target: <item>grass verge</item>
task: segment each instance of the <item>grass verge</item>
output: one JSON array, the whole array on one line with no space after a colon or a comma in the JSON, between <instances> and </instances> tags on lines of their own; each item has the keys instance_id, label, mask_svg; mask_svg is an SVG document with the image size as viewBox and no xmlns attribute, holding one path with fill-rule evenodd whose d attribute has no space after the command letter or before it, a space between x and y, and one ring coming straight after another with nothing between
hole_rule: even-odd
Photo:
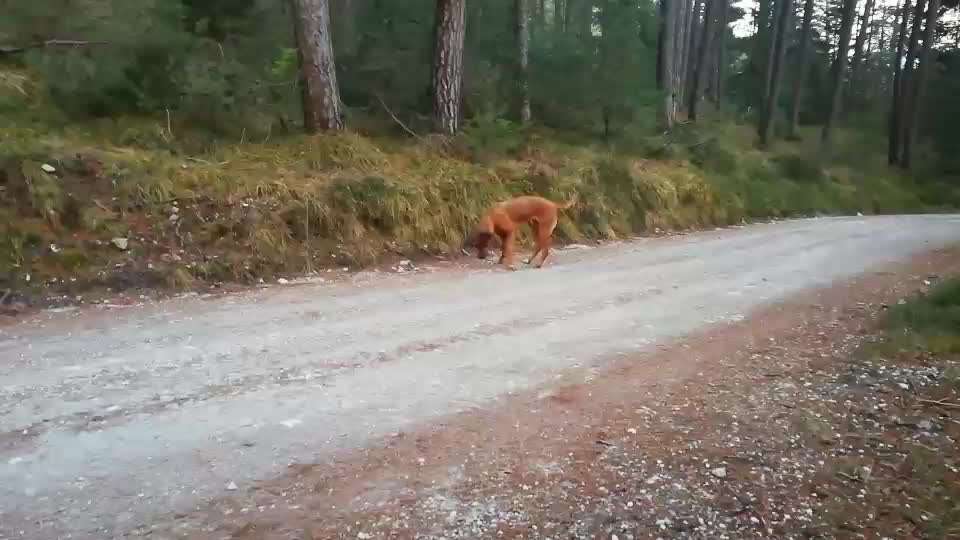
<instances>
[{"instance_id":1,"label":"grass verge","mask_svg":"<svg viewBox=\"0 0 960 540\"><path fill-rule=\"evenodd\" d=\"M67 300L97 289L166 288L177 290L226 282L247 283L329 267L363 266L388 256L455 253L463 236L489 204L512 195L534 193L562 201L577 193L581 203L564 217L558 229L559 241L603 240L657 231L726 225L752 219L822 214L922 211L930 208L921 186L879 168L822 167L803 143L785 143L768 153L753 149L751 128L724 121L677 129L668 136L625 135L610 146L536 128L526 130L503 120L476 118L457 139L409 139L353 133L325 136L277 135L263 141L222 140L177 123L177 118L123 118L71 123L45 101L43 92L26 75L12 74L0 88L0 109L12 120L0 128L0 289L29 297L52 292ZM862 144L848 133L840 145Z\"/></svg>"}]
</instances>

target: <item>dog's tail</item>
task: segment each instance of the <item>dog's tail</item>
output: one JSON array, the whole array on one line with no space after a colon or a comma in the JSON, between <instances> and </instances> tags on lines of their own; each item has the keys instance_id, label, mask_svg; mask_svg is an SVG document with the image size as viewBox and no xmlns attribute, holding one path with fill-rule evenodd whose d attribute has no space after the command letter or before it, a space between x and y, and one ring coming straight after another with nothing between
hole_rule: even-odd
<instances>
[{"instance_id":1,"label":"dog's tail","mask_svg":"<svg viewBox=\"0 0 960 540\"><path fill-rule=\"evenodd\" d=\"M556 204L558 209L565 210L570 208L576 205L578 201L578 197L575 193L574 195L568 202L560 204Z\"/></svg>"}]
</instances>

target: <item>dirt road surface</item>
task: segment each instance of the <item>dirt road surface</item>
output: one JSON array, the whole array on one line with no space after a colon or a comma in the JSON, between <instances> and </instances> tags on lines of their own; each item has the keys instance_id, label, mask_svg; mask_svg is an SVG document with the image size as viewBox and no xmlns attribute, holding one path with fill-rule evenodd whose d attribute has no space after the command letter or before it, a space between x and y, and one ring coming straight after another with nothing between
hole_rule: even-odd
<instances>
[{"instance_id":1,"label":"dirt road surface","mask_svg":"<svg viewBox=\"0 0 960 540\"><path fill-rule=\"evenodd\" d=\"M458 413L489 409L524 392L548 393L559 380L588 380L609 365L693 332L743 321L750 313L793 295L960 242L960 216L899 216L799 220L559 251L545 269L505 272L490 266L390 274L362 273L344 281L281 286L218 298L186 297L143 306L42 313L15 325L0 327L0 538L95 538L136 537L160 522L169 525L155 539L215 532L206 509L221 498L251 493L302 464L326 463L335 456L362 454L365 448L410 430L446 423Z\"/></svg>"}]
</instances>

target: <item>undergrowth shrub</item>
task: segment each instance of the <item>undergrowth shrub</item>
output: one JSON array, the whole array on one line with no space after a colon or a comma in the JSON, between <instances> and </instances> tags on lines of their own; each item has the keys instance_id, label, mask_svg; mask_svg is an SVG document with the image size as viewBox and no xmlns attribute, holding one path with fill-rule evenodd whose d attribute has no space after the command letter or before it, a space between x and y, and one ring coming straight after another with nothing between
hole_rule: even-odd
<instances>
[{"instance_id":1,"label":"undergrowth shrub","mask_svg":"<svg viewBox=\"0 0 960 540\"><path fill-rule=\"evenodd\" d=\"M885 321L894 344L903 347L909 347L927 350L934 353L960 353L960 280L952 279L938 284L925 295L919 296L901 305L894 306L889 312Z\"/></svg>"},{"instance_id":2,"label":"undergrowth shrub","mask_svg":"<svg viewBox=\"0 0 960 540\"><path fill-rule=\"evenodd\" d=\"M777 166L780 173L786 178L800 182L818 182L824 180L825 176L824 172L820 164L816 160L799 154L790 153L774 156L772 159Z\"/></svg>"}]
</instances>

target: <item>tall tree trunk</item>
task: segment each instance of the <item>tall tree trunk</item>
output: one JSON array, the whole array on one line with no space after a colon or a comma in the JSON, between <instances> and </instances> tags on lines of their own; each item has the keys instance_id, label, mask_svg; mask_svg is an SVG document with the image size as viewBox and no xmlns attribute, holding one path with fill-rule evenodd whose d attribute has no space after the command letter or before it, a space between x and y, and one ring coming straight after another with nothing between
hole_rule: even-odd
<instances>
[{"instance_id":1,"label":"tall tree trunk","mask_svg":"<svg viewBox=\"0 0 960 540\"><path fill-rule=\"evenodd\" d=\"M435 31L436 39L432 80L435 129L439 132L450 135L457 133L460 127L463 72L463 55L465 31L465 0L436 0Z\"/></svg>"},{"instance_id":2,"label":"tall tree trunk","mask_svg":"<svg viewBox=\"0 0 960 540\"><path fill-rule=\"evenodd\" d=\"M763 107L769 100L773 78L773 73L775 65L776 51L776 44L779 39L780 24L779 24L781 8L785 4L785 0L774 0L773 17L769 34L769 46L767 49L767 59L765 63L762 100L761 102Z\"/></svg>"},{"instance_id":3,"label":"tall tree trunk","mask_svg":"<svg viewBox=\"0 0 960 540\"><path fill-rule=\"evenodd\" d=\"M294 0L295 12L295 34L298 44L298 55L301 60L301 75L304 83L303 102L305 130L312 133L323 130L341 130L343 126L340 97L337 81L332 40L330 30L330 12L328 0Z\"/></svg>"},{"instance_id":4,"label":"tall tree trunk","mask_svg":"<svg viewBox=\"0 0 960 540\"><path fill-rule=\"evenodd\" d=\"M924 17L926 4L925 0L917 0L914 10L912 25L906 52L906 58L901 76L901 93L898 112L897 110L899 134L898 135L899 145L897 149L897 162L902 165L904 146L906 142L906 132L909 125L909 112L912 105L915 86L914 81L914 67L918 53L918 48Z\"/></svg>"},{"instance_id":5,"label":"tall tree trunk","mask_svg":"<svg viewBox=\"0 0 960 540\"><path fill-rule=\"evenodd\" d=\"M799 47L799 56L793 83L793 91L791 99L790 119L788 129L789 137L796 137L799 126L799 119L802 103L803 91L809 69L809 60L811 45L811 28L814 4L814 0L805 0Z\"/></svg>"},{"instance_id":6,"label":"tall tree trunk","mask_svg":"<svg viewBox=\"0 0 960 540\"><path fill-rule=\"evenodd\" d=\"M681 75L684 81L683 86L683 91L687 100L692 92L694 75L699 59L699 41L702 36L702 29L706 26L701 21L701 13L705 0L694 0L693 6L688 23L685 66L684 73Z\"/></svg>"},{"instance_id":7,"label":"tall tree trunk","mask_svg":"<svg viewBox=\"0 0 960 540\"><path fill-rule=\"evenodd\" d=\"M711 46L713 30L715 23L714 11L720 0L705 0L705 11L702 26L701 35L698 41L698 50L696 60L692 66L692 76L693 80L689 98L689 111L690 119L695 121L698 117L698 108L703 92L704 83L707 78L707 72L709 68L709 51Z\"/></svg>"},{"instance_id":8,"label":"tall tree trunk","mask_svg":"<svg viewBox=\"0 0 960 540\"><path fill-rule=\"evenodd\" d=\"M574 36L583 42L592 37L593 11L593 0L566 0L567 33Z\"/></svg>"},{"instance_id":9,"label":"tall tree trunk","mask_svg":"<svg viewBox=\"0 0 960 540\"><path fill-rule=\"evenodd\" d=\"M675 110L674 99L675 80L674 75L674 67L676 47L675 43L676 39L678 8L682 0L660 0L659 7L659 20L657 67L657 86L661 93L661 106L659 112L660 127L664 130L669 130L673 128Z\"/></svg>"},{"instance_id":10,"label":"tall tree trunk","mask_svg":"<svg viewBox=\"0 0 960 540\"><path fill-rule=\"evenodd\" d=\"M773 0L759 0L755 18L756 24L756 33L753 38L753 45L749 60L749 67L751 86L762 100L764 89L764 76L766 72L769 53L771 7L773 6Z\"/></svg>"},{"instance_id":11,"label":"tall tree trunk","mask_svg":"<svg viewBox=\"0 0 960 540\"><path fill-rule=\"evenodd\" d=\"M687 63L688 51L687 47L688 25L692 9L692 0L674 0L679 3L675 20L674 43L674 51L672 71L673 73L673 104L675 113L680 107L681 101L683 97L683 88Z\"/></svg>"},{"instance_id":12,"label":"tall tree trunk","mask_svg":"<svg viewBox=\"0 0 960 540\"><path fill-rule=\"evenodd\" d=\"M771 89L764 104L759 133L761 147L767 147L772 134L778 105L784 61L788 35L788 22L791 18L793 10L792 0L778 0L777 4L774 33L775 37L773 45L774 53L772 60L773 67L770 71L771 80L766 85Z\"/></svg>"},{"instance_id":13,"label":"tall tree trunk","mask_svg":"<svg viewBox=\"0 0 960 540\"><path fill-rule=\"evenodd\" d=\"M823 128L821 139L824 152L829 152L834 128L839 116L842 105L844 82L848 61L848 52L855 13L856 0L843 0L841 24L837 49L837 53L832 74L832 92L827 118Z\"/></svg>"},{"instance_id":14,"label":"tall tree trunk","mask_svg":"<svg viewBox=\"0 0 960 540\"><path fill-rule=\"evenodd\" d=\"M331 7L335 41L338 50L341 54L352 55L356 50L357 41L356 36L356 16L357 0L333 0Z\"/></svg>"},{"instance_id":15,"label":"tall tree trunk","mask_svg":"<svg viewBox=\"0 0 960 540\"><path fill-rule=\"evenodd\" d=\"M713 89L714 93L713 98L716 105L719 108L723 98L727 64L727 35L729 19L729 0L720 0L720 12L718 16L719 22L716 31L716 42L717 48L716 63L716 67L713 73L714 77Z\"/></svg>"},{"instance_id":16,"label":"tall tree trunk","mask_svg":"<svg viewBox=\"0 0 960 540\"><path fill-rule=\"evenodd\" d=\"M529 88L529 55L530 35L529 20L527 10L527 0L515 0L516 19L517 61L517 68L518 116L521 123L526 124L531 121L531 108Z\"/></svg>"},{"instance_id":17,"label":"tall tree trunk","mask_svg":"<svg viewBox=\"0 0 960 540\"><path fill-rule=\"evenodd\" d=\"M909 115L905 129L905 136L903 148L902 167L908 170L912 164L912 156L914 143L919 133L920 115L930 71L934 58L932 49L934 40L936 36L936 27L939 16L940 0L930 0L927 10L922 49L915 78L914 89L909 106Z\"/></svg>"},{"instance_id":18,"label":"tall tree trunk","mask_svg":"<svg viewBox=\"0 0 960 540\"><path fill-rule=\"evenodd\" d=\"M861 70L861 66L863 59L863 50L867 39L868 29L874 5L874 0L866 0L863 13L861 18L861 22L854 46L853 55L851 61L851 78L850 76L851 96L857 88L860 81Z\"/></svg>"},{"instance_id":19,"label":"tall tree trunk","mask_svg":"<svg viewBox=\"0 0 960 540\"><path fill-rule=\"evenodd\" d=\"M898 164L900 159L901 137L901 118L900 114L903 95L902 66L907 28L910 16L910 0L904 0L899 29L896 40L897 45L894 63L894 73L892 87L892 102L889 114L888 152L888 165Z\"/></svg>"}]
</instances>

